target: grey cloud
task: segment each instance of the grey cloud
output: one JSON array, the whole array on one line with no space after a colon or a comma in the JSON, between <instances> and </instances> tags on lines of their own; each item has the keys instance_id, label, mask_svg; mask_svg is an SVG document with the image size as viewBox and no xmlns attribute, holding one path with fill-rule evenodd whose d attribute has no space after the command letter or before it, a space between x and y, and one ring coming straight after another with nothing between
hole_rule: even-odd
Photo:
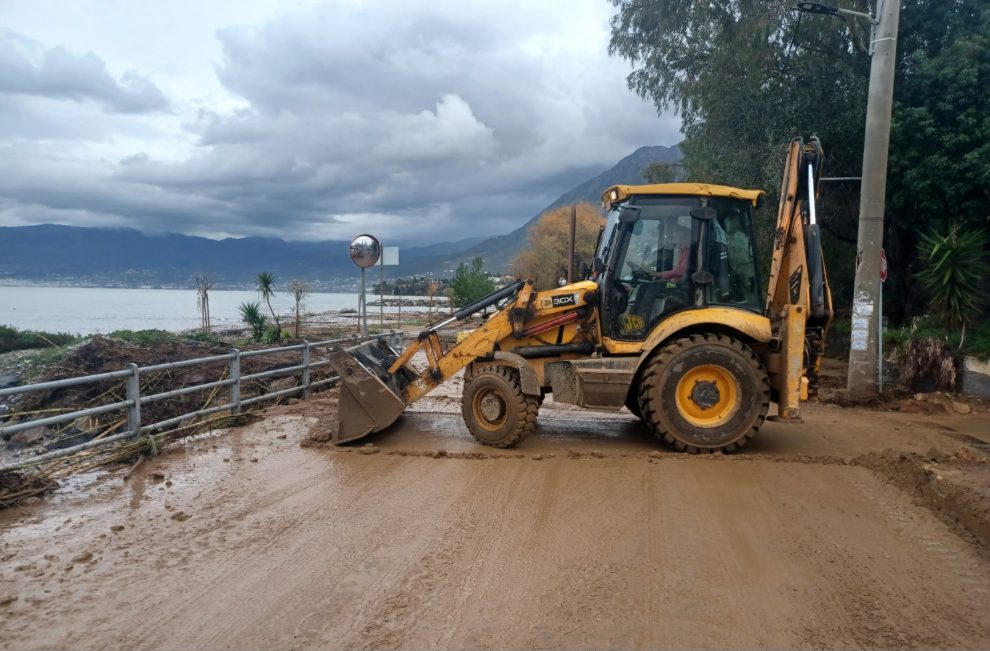
<instances>
[{"instance_id":1,"label":"grey cloud","mask_svg":"<svg viewBox=\"0 0 990 651\"><path fill-rule=\"evenodd\" d=\"M26 214L48 215L47 210L89 210L95 215L118 215L133 226L147 230L275 235L291 239L349 237L356 228L386 233L393 240L420 241L505 233L521 224L566 190L645 144L675 144L677 122L658 120L651 107L625 89L625 65L606 56L604 36L598 53L535 47L553 25L553 10L527 7L470 7L448 0L423 6L392 0L371 5L342 3L280 17L260 27L224 29L218 35L224 56L216 69L219 80L246 105L233 111L205 110L183 127L198 140L186 158L159 156L151 145L117 157L118 163L90 167L77 161L60 166L27 166L0 184L0 195L17 201ZM32 158L30 147L17 145L14 155ZM55 191L45 192L55 178L65 180ZM8 166L0 156L0 179ZM523 12L547 12L543 19Z\"/></svg>"},{"instance_id":2,"label":"grey cloud","mask_svg":"<svg viewBox=\"0 0 990 651\"><path fill-rule=\"evenodd\" d=\"M125 72L117 81L109 72L103 60L92 53L76 55L61 47L46 49L32 40L7 30L0 39L0 93L34 96L78 101L91 100L99 103L110 110L123 113L139 113L167 110L169 103L162 91L149 80L133 71Z\"/></svg>"}]
</instances>

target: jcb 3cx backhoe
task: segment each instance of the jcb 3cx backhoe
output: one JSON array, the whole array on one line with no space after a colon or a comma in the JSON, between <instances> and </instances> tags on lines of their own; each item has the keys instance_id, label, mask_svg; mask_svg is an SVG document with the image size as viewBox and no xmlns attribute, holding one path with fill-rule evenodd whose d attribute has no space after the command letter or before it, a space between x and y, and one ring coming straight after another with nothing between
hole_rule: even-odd
<instances>
[{"instance_id":1,"label":"jcb 3cx backhoe","mask_svg":"<svg viewBox=\"0 0 990 651\"><path fill-rule=\"evenodd\" d=\"M818 139L792 141L786 158L767 296L761 290L754 251L752 209L759 206L764 192L715 185L686 183L611 187L602 195L607 217L589 279L546 291L536 291L531 280L518 281L426 328L400 355L381 339L332 354L331 362L340 375L339 424L331 439L338 443L358 439L392 424L406 407L464 368L462 413L470 433L485 445L512 447L534 430L543 396L551 392L554 400L597 410L617 410L624 406L643 420L655 435L678 450L695 453L738 450L760 429L774 400L779 420L799 420L799 403L814 388L832 308L816 222L816 197L822 154ZM438 329L491 306L501 309L448 351L442 347ZM417 370L411 360L418 351L424 352L428 367Z\"/></svg>"}]
</instances>

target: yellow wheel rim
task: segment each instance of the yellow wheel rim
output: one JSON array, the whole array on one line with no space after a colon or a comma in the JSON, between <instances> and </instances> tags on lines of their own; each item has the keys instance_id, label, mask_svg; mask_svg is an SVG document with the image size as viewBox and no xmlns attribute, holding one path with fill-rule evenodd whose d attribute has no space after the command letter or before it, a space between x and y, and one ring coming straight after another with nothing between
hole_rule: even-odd
<instances>
[{"instance_id":1,"label":"yellow wheel rim","mask_svg":"<svg viewBox=\"0 0 990 651\"><path fill-rule=\"evenodd\" d=\"M476 421L482 428L493 432L500 429L506 421L508 409L503 396L497 391L489 387L484 387L475 393L472 403L472 410Z\"/></svg>"},{"instance_id":2,"label":"yellow wheel rim","mask_svg":"<svg viewBox=\"0 0 990 651\"><path fill-rule=\"evenodd\" d=\"M678 383L676 390L676 402L679 413L687 422L696 427L709 428L716 427L728 421L740 408L741 394L738 382L731 372L719 365L703 365L688 370Z\"/></svg>"}]
</instances>

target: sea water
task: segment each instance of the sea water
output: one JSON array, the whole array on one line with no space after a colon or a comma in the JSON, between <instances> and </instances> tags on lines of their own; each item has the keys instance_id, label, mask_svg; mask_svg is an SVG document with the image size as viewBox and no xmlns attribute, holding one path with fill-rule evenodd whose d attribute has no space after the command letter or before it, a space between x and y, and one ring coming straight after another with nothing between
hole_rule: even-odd
<instances>
[{"instance_id":1,"label":"sea water","mask_svg":"<svg viewBox=\"0 0 990 651\"><path fill-rule=\"evenodd\" d=\"M24 330L37 330L87 335L122 330L156 329L178 331L200 327L197 290L98 288L0 285L0 325L8 325ZM209 290L210 321L214 328L243 327L239 307L244 302L260 302L263 313L268 314L268 308L255 290ZM302 311L311 313L358 308L358 295L345 293L314 293L303 298ZM294 313L294 301L290 292L276 292L271 302L277 314L286 315ZM369 319L378 312L378 308L368 307ZM368 295L369 304L378 296Z\"/></svg>"}]
</instances>

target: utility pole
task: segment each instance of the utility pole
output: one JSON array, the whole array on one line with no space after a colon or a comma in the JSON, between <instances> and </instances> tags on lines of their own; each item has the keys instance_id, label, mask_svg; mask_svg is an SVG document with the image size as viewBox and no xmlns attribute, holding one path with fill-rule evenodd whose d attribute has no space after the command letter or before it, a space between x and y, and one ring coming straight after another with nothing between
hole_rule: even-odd
<instances>
[{"instance_id":1,"label":"utility pole","mask_svg":"<svg viewBox=\"0 0 990 651\"><path fill-rule=\"evenodd\" d=\"M572 204L570 208L568 248L567 282L572 284L575 279L574 272L576 241L576 204Z\"/></svg>"},{"instance_id":2,"label":"utility pole","mask_svg":"<svg viewBox=\"0 0 990 651\"><path fill-rule=\"evenodd\" d=\"M878 356L880 339L881 255L883 241L885 192L894 78L896 63L896 44L901 0L880 0L876 16L841 8L833 7L817 2L798 2L793 10L809 13L854 18L870 25L869 53L872 57L865 130L861 193L847 389L848 397L855 400L869 400L878 394Z\"/></svg>"},{"instance_id":3,"label":"utility pole","mask_svg":"<svg viewBox=\"0 0 990 651\"><path fill-rule=\"evenodd\" d=\"M901 0L881 0L871 47L872 56L862 170L862 184L859 217L856 271L855 275L847 392L850 399L858 400L874 398L878 391L878 373L877 358L880 334L879 311L881 252L883 243L886 178L896 56L896 44Z\"/></svg>"}]
</instances>

